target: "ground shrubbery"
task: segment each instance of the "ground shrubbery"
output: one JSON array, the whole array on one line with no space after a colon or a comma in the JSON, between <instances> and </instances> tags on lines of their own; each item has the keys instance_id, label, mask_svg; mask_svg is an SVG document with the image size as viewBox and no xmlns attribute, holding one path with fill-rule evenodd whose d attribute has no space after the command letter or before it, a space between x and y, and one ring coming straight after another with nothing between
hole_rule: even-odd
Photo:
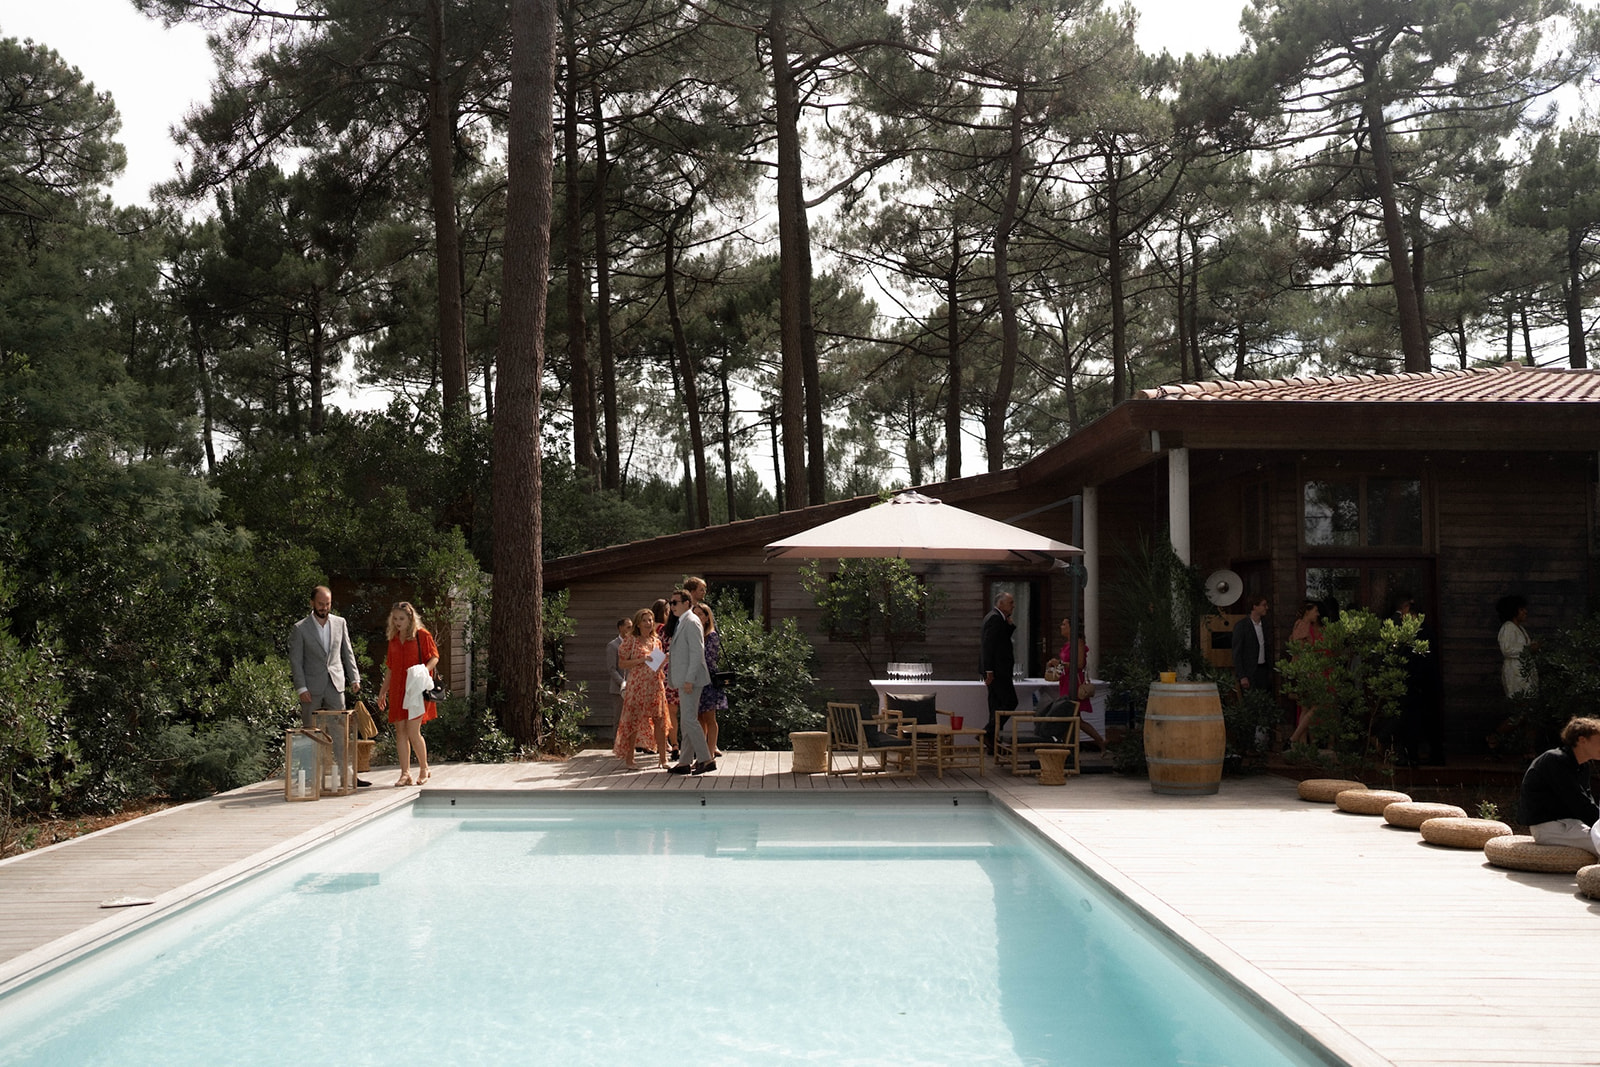
<instances>
[{"instance_id":1,"label":"ground shrubbery","mask_svg":"<svg viewBox=\"0 0 1600 1067\"><path fill-rule=\"evenodd\" d=\"M733 672L735 677L727 687L729 709L718 713L719 745L726 750L767 750L788 748L790 731L822 729L823 717L815 702L814 651L793 618L786 618L768 630L759 619L751 619L740 605L728 600L716 600L714 610L721 641L719 670Z\"/></svg>"}]
</instances>

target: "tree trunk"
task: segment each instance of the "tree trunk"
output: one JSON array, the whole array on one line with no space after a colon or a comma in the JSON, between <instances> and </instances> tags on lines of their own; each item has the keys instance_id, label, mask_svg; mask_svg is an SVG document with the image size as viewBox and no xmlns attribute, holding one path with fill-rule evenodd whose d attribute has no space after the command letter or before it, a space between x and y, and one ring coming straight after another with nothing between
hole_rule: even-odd
<instances>
[{"instance_id":1,"label":"tree trunk","mask_svg":"<svg viewBox=\"0 0 1600 1067\"><path fill-rule=\"evenodd\" d=\"M1124 302L1124 289L1120 208L1120 177L1117 158L1109 150L1105 155L1107 179L1107 264L1111 320L1113 366L1112 393L1112 405L1118 404L1127 399L1129 391L1129 374L1127 354L1127 329Z\"/></svg>"},{"instance_id":2,"label":"tree trunk","mask_svg":"<svg viewBox=\"0 0 1600 1067\"><path fill-rule=\"evenodd\" d=\"M690 456L693 464L694 505L691 526L701 529L709 524L709 495L703 430L698 392L696 367L687 343L682 323L676 287L677 242L676 244L676 217L667 229L665 241L665 297L675 352L680 370L684 414L687 420Z\"/></svg>"},{"instance_id":3,"label":"tree trunk","mask_svg":"<svg viewBox=\"0 0 1600 1067\"><path fill-rule=\"evenodd\" d=\"M1189 234L1190 246L1190 271L1189 294L1186 304L1189 326L1188 333L1191 349L1190 364L1196 381L1203 379L1201 352L1198 331L1198 321L1200 258L1197 234L1192 229Z\"/></svg>"},{"instance_id":4,"label":"tree trunk","mask_svg":"<svg viewBox=\"0 0 1600 1067\"><path fill-rule=\"evenodd\" d=\"M959 234L953 241L949 274L946 281L947 305L946 309L947 331L946 341L947 383L944 423L946 442L945 480L956 480L961 476L962 458L962 388L963 375L960 334L960 310L959 289L961 254Z\"/></svg>"},{"instance_id":5,"label":"tree trunk","mask_svg":"<svg viewBox=\"0 0 1600 1067\"><path fill-rule=\"evenodd\" d=\"M1177 328L1177 343L1179 359L1179 382L1190 382L1188 355L1188 321L1185 305L1187 286L1183 242L1184 230L1180 221L1175 240L1175 262L1177 274L1176 283L1175 317Z\"/></svg>"},{"instance_id":6,"label":"tree trunk","mask_svg":"<svg viewBox=\"0 0 1600 1067\"><path fill-rule=\"evenodd\" d=\"M543 663L540 405L553 205L556 0L511 0L512 48L503 298L493 448L494 595L490 639L490 688L502 727L521 745L536 745L540 729L539 705Z\"/></svg>"},{"instance_id":7,"label":"tree trunk","mask_svg":"<svg viewBox=\"0 0 1600 1067\"><path fill-rule=\"evenodd\" d=\"M1005 467L1005 429L1020 344L1018 324L1009 271L1009 246L1020 197L1023 170L1022 133L1024 90L1016 89L1011 120L1007 188L996 230L994 253L994 274L1002 335L1001 358L985 419L985 444L989 472L998 472Z\"/></svg>"},{"instance_id":8,"label":"tree trunk","mask_svg":"<svg viewBox=\"0 0 1600 1067\"><path fill-rule=\"evenodd\" d=\"M805 378L802 335L802 309L809 304L798 251L804 239L798 122L800 106L788 55L785 2L775 0L769 17L768 32L772 65L777 146L776 201L779 237L781 365L779 407L784 467L782 510L805 507L808 481L805 469Z\"/></svg>"},{"instance_id":9,"label":"tree trunk","mask_svg":"<svg viewBox=\"0 0 1600 1067\"><path fill-rule=\"evenodd\" d=\"M435 230L438 333L443 403L448 425L452 417L465 419L468 403L461 249L454 189L454 157L452 103L446 74L442 0L427 0L427 14L430 45L427 132L430 197Z\"/></svg>"},{"instance_id":10,"label":"tree trunk","mask_svg":"<svg viewBox=\"0 0 1600 1067\"><path fill-rule=\"evenodd\" d=\"M1067 410L1068 436L1078 431L1080 425L1075 370L1070 340L1068 308L1063 304L1058 310L1063 356L1064 394Z\"/></svg>"},{"instance_id":11,"label":"tree trunk","mask_svg":"<svg viewBox=\"0 0 1600 1067\"><path fill-rule=\"evenodd\" d=\"M205 356L205 347L199 334L199 329L194 317L189 315L190 346L196 371L202 418L202 441L205 454L208 475L215 475L216 459L214 440L213 390L210 372Z\"/></svg>"},{"instance_id":12,"label":"tree trunk","mask_svg":"<svg viewBox=\"0 0 1600 1067\"><path fill-rule=\"evenodd\" d=\"M309 298L311 326L309 342L310 376L310 404L309 429L312 436L320 436L324 428L324 405L323 386L325 375L325 341L320 302L320 291L313 289Z\"/></svg>"},{"instance_id":13,"label":"tree trunk","mask_svg":"<svg viewBox=\"0 0 1600 1067\"><path fill-rule=\"evenodd\" d=\"M721 440L726 502L726 521L731 523L737 520L736 497L732 458L731 389L726 345L724 345L723 356L719 370L722 406L721 413Z\"/></svg>"},{"instance_id":14,"label":"tree trunk","mask_svg":"<svg viewBox=\"0 0 1600 1067\"><path fill-rule=\"evenodd\" d=\"M611 304L610 265L608 242L607 192L610 167L607 153L602 95L597 87L593 93L593 119L596 161L593 219L595 248L598 346L601 366L601 407L604 414L605 450L602 486L613 491L620 491L620 439L615 352L609 313Z\"/></svg>"},{"instance_id":15,"label":"tree trunk","mask_svg":"<svg viewBox=\"0 0 1600 1067\"><path fill-rule=\"evenodd\" d=\"M1375 95L1375 74L1368 72L1369 93L1365 105L1364 122L1368 130L1376 189L1379 199L1393 285L1395 290L1405 371L1426 372L1432 368L1422 324L1419 297L1414 283L1403 224L1399 210L1386 124L1381 105Z\"/></svg>"},{"instance_id":16,"label":"tree trunk","mask_svg":"<svg viewBox=\"0 0 1600 1067\"><path fill-rule=\"evenodd\" d=\"M599 484L599 468L595 449L593 381L588 357L586 302L588 284L582 246L583 209L579 162L579 106L580 82L574 24L574 0L566 0L561 11L566 77L563 100L563 152L565 205L567 342L573 411L573 466L587 474L591 484Z\"/></svg>"},{"instance_id":17,"label":"tree trunk","mask_svg":"<svg viewBox=\"0 0 1600 1067\"><path fill-rule=\"evenodd\" d=\"M1567 327L1569 366L1575 369L1584 369L1587 365L1583 318L1582 262L1582 231L1569 228L1566 241L1567 269L1564 297Z\"/></svg>"}]
</instances>

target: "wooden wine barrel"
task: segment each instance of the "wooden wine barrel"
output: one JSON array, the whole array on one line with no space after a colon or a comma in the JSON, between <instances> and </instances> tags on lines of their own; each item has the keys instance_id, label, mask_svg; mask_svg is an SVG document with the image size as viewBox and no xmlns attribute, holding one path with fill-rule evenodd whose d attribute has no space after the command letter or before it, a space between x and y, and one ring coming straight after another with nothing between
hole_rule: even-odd
<instances>
[{"instance_id":1,"label":"wooden wine barrel","mask_svg":"<svg viewBox=\"0 0 1600 1067\"><path fill-rule=\"evenodd\" d=\"M1226 747L1225 727L1217 686L1213 683L1171 683L1153 682L1150 687L1144 725L1145 750L1152 790L1163 795L1205 795L1218 793Z\"/></svg>"}]
</instances>

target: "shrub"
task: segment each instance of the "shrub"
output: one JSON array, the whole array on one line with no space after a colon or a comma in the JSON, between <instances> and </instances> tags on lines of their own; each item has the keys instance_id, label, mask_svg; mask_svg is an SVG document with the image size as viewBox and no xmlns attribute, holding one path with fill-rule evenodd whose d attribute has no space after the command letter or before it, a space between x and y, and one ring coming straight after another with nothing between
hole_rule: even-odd
<instances>
[{"instance_id":1,"label":"shrub","mask_svg":"<svg viewBox=\"0 0 1600 1067\"><path fill-rule=\"evenodd\" d=\"M438 718L424 727L430 761L448 762L453 761L486 763L510 760L516 756L516 744L498 727L494 715L481 695L452 695L437 703Z\"/></svg>"},{"instance_id":2,"label":"shrub","mask_svg":"<svg viewBox=\"0 0 1600 1067\"><path fill-rule=\"evenodd\" d=\"M1522 659L1525 672L1537 675L1537 685L1524 697L1513 701L1514 712L1509 724L1514 742L1525 752L1541 751L1558 744L1560 730L1572 716L1594 715L1600 704L1600 613L1580 621L1577 625L1542 638L1537 647L1525 650Z\"/></svg>"},{"instance_id":3,"label":"shrub","mask_svg":"<svg viewBox=\"0 0 1600 1067\"><path fill-rule=\"evenodd\" d=\"M1387 723L1400 714L1400 701L1407 689L1407 657L1428 653L1428 642L1418 637L1422 616L1381 619L1363 608L1345 611L1324 626L1319 643L1292 642L1288 658L1278 661L1283 693L1315 714L1308 732L1318 746L1332 750L1355 770L1354 761L1385 758L1382 739Z\"/></svg>"},{"instance_id":4,"label":"shrub","mask_svg":"<svg viewBox=\"0 0 1600 1067\"><path fill-rule=\"evenodd\" d=\"M587 745L589 739L580 726L589 714L586 683L579 682L575 689L547 690L541 702L544 728L539 744L540 752L563 757L571 755Z\"/></svg>"},{"instance_id":5,"label":"shrub","mask_svg":"<svg viewBox=\"0 0 1600 1067\"><path fill-rule=\"evenodd\" d=\"M158 734L153 746L157 780L173 800L190 800L260 781L280 762L278 747L265 744L261 735L246 722L238 719L227 719L197 727L183 722L169 726Z\"/></svg>"},{"instance_id":6,"label":"shrub","mask_svg":"<svg viewBox=\"0 0 1600 1067\"><path fill-rule=\"evenodd\" d=\"M738 604L723 598L714 607L721 640L719 670L734 672L735 678L727 687L729 708L718 713L720 747L760 750L787 748L790 731L822 729L823 715L815 706L814 650L793 618L786 618L769 631L757 620L752 620Z\"/></svg>"}]
</instances>

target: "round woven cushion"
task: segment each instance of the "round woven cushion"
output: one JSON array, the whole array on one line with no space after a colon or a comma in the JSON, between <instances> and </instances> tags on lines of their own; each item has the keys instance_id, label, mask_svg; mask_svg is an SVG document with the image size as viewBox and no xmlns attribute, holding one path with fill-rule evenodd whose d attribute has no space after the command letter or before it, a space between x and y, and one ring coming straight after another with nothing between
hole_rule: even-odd
<instances>
[{"instance_id":1,"label":"round woven cushion","mask_svg":"<svg viewBox=\"0 0 1600 1067\"><path fill-rule=\"evenodd\" d=\"M1390 825L1413 830L1420 828L1423 822L1435 818L1455 817L1462 818L1466 817L1466 813L1462 808L1447 804L1409 801L1392 803L1383 809L1383 817Z\"/></svg>"},{"instance_id":2,"label":"round woven cushion","mask_svg":"<svg viewBox=\"0 0 1600 1067\"><path fill-rule=\"evenodd\" d=\"M1590 864L1580 869L1577 873L1577 880L1580 893L1585 896L1596 899L1600 899L1600 864Z\"/></svg>"},{"instance_id":3,"label":"round woven cushion","mask_svg":"<svg viewBox=\"0 0 1600 1067\"><path fill-rule=\"evenodd\" d=\"M1531 836L1524 835L1506 835L1490 839L1484 846L1484 853L1490 863L1499 867L1518 870L1554 873L1575 873L1583 867L1596 863L1595 855L1583 849L1568 846L1536 844Z\"/></svg>"},{"instance_id":4,"label":"round woven cushion","mask_svg":"<svg viewBox=\"0 0 1600 1067\"><path fill-rule=\"evenodd\" d=\"M1356 781L1339 779L1307 779L1299 783L1298 794L1302 800L1324 803L1333 803L1338 793L1350 789L1365 788L1364 784Z\"/></svg>"},{"instance_id":5,"label":"round woven cushion","mask_svg":"<svg viewBox=\"0 0 1600 1067\"><path fill-rule=\"evenodd\" d=\"M1420 829L1423 839L1432 844L1448 847L1471 849L1480 849L1492 838L1511 835L1512 831L1508 825L1499 821L1465 817L1430 818L1421 824Z\"/></svg>"},{"instance_id":6,"label":"round woven cushion","mask_svg":"<svg viewBox=\"0 0 1600 1067\"><path fill-rule=\"evenodd\" d=\"M1335 798L1335 804L1341 810L1351 813L1374 816L1381 815L1389 804L1411 801L1410 795L1390 790L1374 790L1362 788L1353 788L1340 791Z\"/></svg>"}]
</instances>

